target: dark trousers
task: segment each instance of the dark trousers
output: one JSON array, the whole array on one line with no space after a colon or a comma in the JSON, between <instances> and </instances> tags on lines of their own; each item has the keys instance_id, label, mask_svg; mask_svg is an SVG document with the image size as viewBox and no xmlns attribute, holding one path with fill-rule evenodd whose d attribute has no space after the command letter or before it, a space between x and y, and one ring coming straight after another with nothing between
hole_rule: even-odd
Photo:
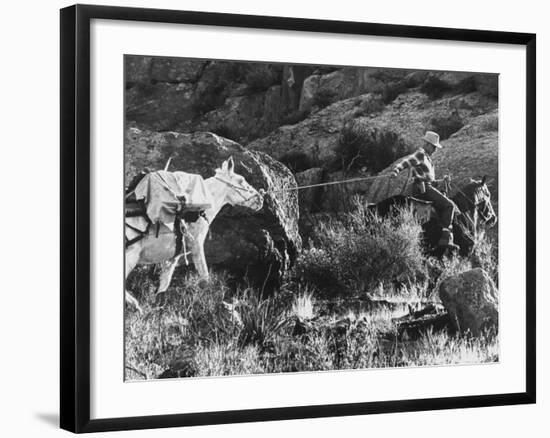
<instances>
[{"instance_id":1,"label":"dark trousers","mask_svg":"<svg viewBox=\"0 0 550 438\"><path fill-rule=\"evenodd\" d=\"M452 223L455 209L455 206L453 202L438 190L428 183L425 183L425 192L421 193L416 184L413 194L416 198L427 201L431 201L439 214L441 225L444 228L450 228Z\"/></svg>"}]
</instances>

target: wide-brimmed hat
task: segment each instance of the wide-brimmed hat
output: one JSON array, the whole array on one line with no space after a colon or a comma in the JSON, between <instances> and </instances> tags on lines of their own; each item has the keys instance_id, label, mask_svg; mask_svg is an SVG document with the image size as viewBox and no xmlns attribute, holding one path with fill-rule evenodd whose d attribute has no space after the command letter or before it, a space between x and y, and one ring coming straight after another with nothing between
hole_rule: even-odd
<instances>
[{"instance_id":1,"label":"wide-brimmed hat","mask_svg":"<svg viewBox=\"0 0 550 438\"><path fill-rule=\"evenodd\" d=\"M422 139L427 142L438 148L442 148L441 144L439 142L439 135L436 133L432 131L427 131Z\"/></svg>"}]
</instances>

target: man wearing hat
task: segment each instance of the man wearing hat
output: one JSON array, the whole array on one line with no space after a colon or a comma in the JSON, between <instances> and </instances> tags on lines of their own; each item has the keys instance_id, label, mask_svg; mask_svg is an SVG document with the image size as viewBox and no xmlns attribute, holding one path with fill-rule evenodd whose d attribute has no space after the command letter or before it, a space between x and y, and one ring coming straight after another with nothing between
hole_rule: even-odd
<instances>
[{"instance_id":1,"label":"man wearing hat","mask_svg":"<svg viewBox=\"0 0 550 438\"><path fill-rule=\"evenodd\" d=\"M455 211L455 204L446 196L434 187L435 177L435 171L431 156L436 150L442 147L439 142L439 135L432 131L427 131L422 139L425 144L415 152L399 160L392 168L392 177L396 177L403 169L411 168L413 179L413 196L419 199L432 202L438 212L442 228L442 233L437 246L444 247L456 247L453 242L452 226L453 218Z\"/></svg>"}]
</instances>

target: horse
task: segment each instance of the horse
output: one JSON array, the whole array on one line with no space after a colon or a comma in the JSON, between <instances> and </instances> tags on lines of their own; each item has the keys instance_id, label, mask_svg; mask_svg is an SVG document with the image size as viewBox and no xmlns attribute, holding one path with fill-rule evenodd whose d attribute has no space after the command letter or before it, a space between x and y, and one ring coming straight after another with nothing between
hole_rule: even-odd
<instances>
[{"instance_id":1,"label":"horse","mask_svg":"<svg viewBox=\"0 0 550 438\"><path fill-rule=\"evenodd\" d=\"M480 226L491 227L497 223L497 216L492 205L490 192L486 183L486 176L479 180L470 178L469 182L464 187L456 189L455 195L450 198L455 205L455 212L453 223L454 242L458 245L460 255L465 256L469 255L473 249ZM437 212L430 202L417 199L412 196L396 195L368 207L382 217L392 213L396 207L406 206L412 208L423 229L423 238L425 246L435 255L442 255L444 251L436 246L442 231Z\"/></svg>"},{"instance_id":2,"label":"horse","mask_svg":"<svg viewBox=\"0 0 550 438\"><path fill-rule=\"evenodd\" d=\"M189 249L192 261L202 281L208 281L209 273L204 252L204 242L211 224L224 205L228 205L246 207L254 211L262 210L264 200L263 195L251 186L244 177L234 172L234 162L232 156L221 164L221 168L216 169L213 177L205 179L205 185L211 196L212 200L211 206L205 209L203 214L199 215L196 221L186 224L187 229L183 236L184 242L183 248ZM176 242L174 230L161 223L157 225L149 227L146 234L138 240L127 246L125 253L125 280L137 265L146 264L161 264L160 281L157 293L165 292L169 286L176 266L182 256L188 257L185 252L176 253ZM125 225L131 230L146 229L147 220L144 216L126 217ZM143 311L138 301L129 291L125 289L125 300L133 305L141 315Z\"/></svg>"}]
</instances>

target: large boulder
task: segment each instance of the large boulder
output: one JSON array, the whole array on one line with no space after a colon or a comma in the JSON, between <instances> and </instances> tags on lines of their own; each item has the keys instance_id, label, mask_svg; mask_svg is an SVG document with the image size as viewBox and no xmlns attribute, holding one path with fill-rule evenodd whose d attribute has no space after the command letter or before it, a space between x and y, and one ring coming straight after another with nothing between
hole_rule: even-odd
<instances>
[{"instance_id":1,"label":"large boulder","mask_svg":"<svg viewBox=\"0 0 550 438\"><path fill-rule=\"evenodd\" d=\"M498 291L493 281L483 269L476 268L444 279L439 286L439 296L450 317L451 321L455 328L463 332L469 332L474 336L480 336L484 330L498 330Z\"/></svg>"},{"instance_id":2,"label":"large boulder","mask_svg":"<svg viewBox=\"0 0 550 438\"><path fill-rule=\"evenodd\" d=\"M498 112L496 109L485 114L480 115L468 121L466 125L448 139L442 142L443 148L434 154L433 161L437 171L437 177L447 174L451 175L454 186L462 186L469 182L470 178L480 178L487 175L487 184L492 196L493 205L497 208L498 198L498 146L499 142L498 129Z\"/></svg>"},{"instance_id":3,"label":"large boulder","mask_svg":"<svg viewBox=\"0 0 550 438\"><path fill-rule=\"evenodd\" d=\"M226 98L224 104L205 114L197 125L198 130L210 130L233 139L237 139L244 143L267 134L278 126L283 112L281 94L281 86L275 85L267 89L259 92L249 93L247 86L235 88L230 96Z\"/></svg>"},{"instance_id":4,"label":"large boulder","mask_svg":"<svg viewBox=\"0 0 550 438\"><path fill-rule=\"evenodd\" d=\"M315 74L305 79L300 100L300 110L309 110L315 105L320 93L329 93L333 101L342 100L351 97L369 93L382 93L384 89L385 84L404 79L410 71L397 69L394 70L371 68L344 67L346 68L340 68L325 74Z\"/></svg>"},{"instance_id":5,"label":"large boulder","mask_svg":"<svg viewBox=\"0 0 550 438\"><path fill-rule=\"evenodd\" d=\"M422 145L422 137L427 129L446 133L450 147L457 141L452 137L470 124L476 124L480 114L496 114L497 104L494 100L488 99L477 92L464 96L449 96L434 100L419 91L413 90L401 94L389 104L385 105L380 100L377 94L370 93L338 101L310 115L304 120L292 125L285 125L278 128L265 137L253 141L246 146L251 149L264 151L278 159L284 159L285 155L298 153L305 154L312 163L312 167L324 167L331 168L342 164L340 142L342 129L353 121L359 131L368 132L376 131L390 133L401 140L407 148L413 150ZM476 147L476 136L465 130L464 135L473 149ZM488 120L494 120L490 117L485 123L480 129L493 129L494 124ZM490 144L491 152L496 158L497 148ZM372 172L381 169L367 169ZM439 150L434 156L441 155ZM490 136L497 135L496 130Z\"/></svg>"},{"instance_id":6,"label":"large boulder","mask_svg":"<svg viewBox=\"0 0 550 438\"><path fill-rule=\"evenodd\" d=\"M296 191L281 190L296 187L295 178L287 168L264 153L248 151L237 143L207 132L188 134L173 132L155 132L128 128L125 137L125 181L127 185L134 175L146 167L152 170L163 169L168 158L172 157L170 169L200 174L205 178L212 177L222 161L232 156L235 162L235 171L243 176L254 188L267 190L263 209L258 212L252 212L244 208L225 206L213 222L205 246L206 259L210 268L225 269L238 278L247 277L251 282L269 289L279 285L285 274L292 265L301 246L301 240L298 233L298 203Z\"/></svg>"},{"instance_id":7,"label":"large boulder","mask_svg":"<svg viewBox=\"0 0 550 438\"><path fill-rule=\"evenodd\" d=\"M346 121L360 110L362 103L371 99L370 95L366 95L337 102L310 116L306 119L294 125L285 125L278 128L267 136L254 141L248 144L247 148L265 152L277 159L283 159L290 154L300 153L306 155L314 165L314 167L327 166L336 159L336 150L341 129Z\"/></svg>"}]
</instances>

